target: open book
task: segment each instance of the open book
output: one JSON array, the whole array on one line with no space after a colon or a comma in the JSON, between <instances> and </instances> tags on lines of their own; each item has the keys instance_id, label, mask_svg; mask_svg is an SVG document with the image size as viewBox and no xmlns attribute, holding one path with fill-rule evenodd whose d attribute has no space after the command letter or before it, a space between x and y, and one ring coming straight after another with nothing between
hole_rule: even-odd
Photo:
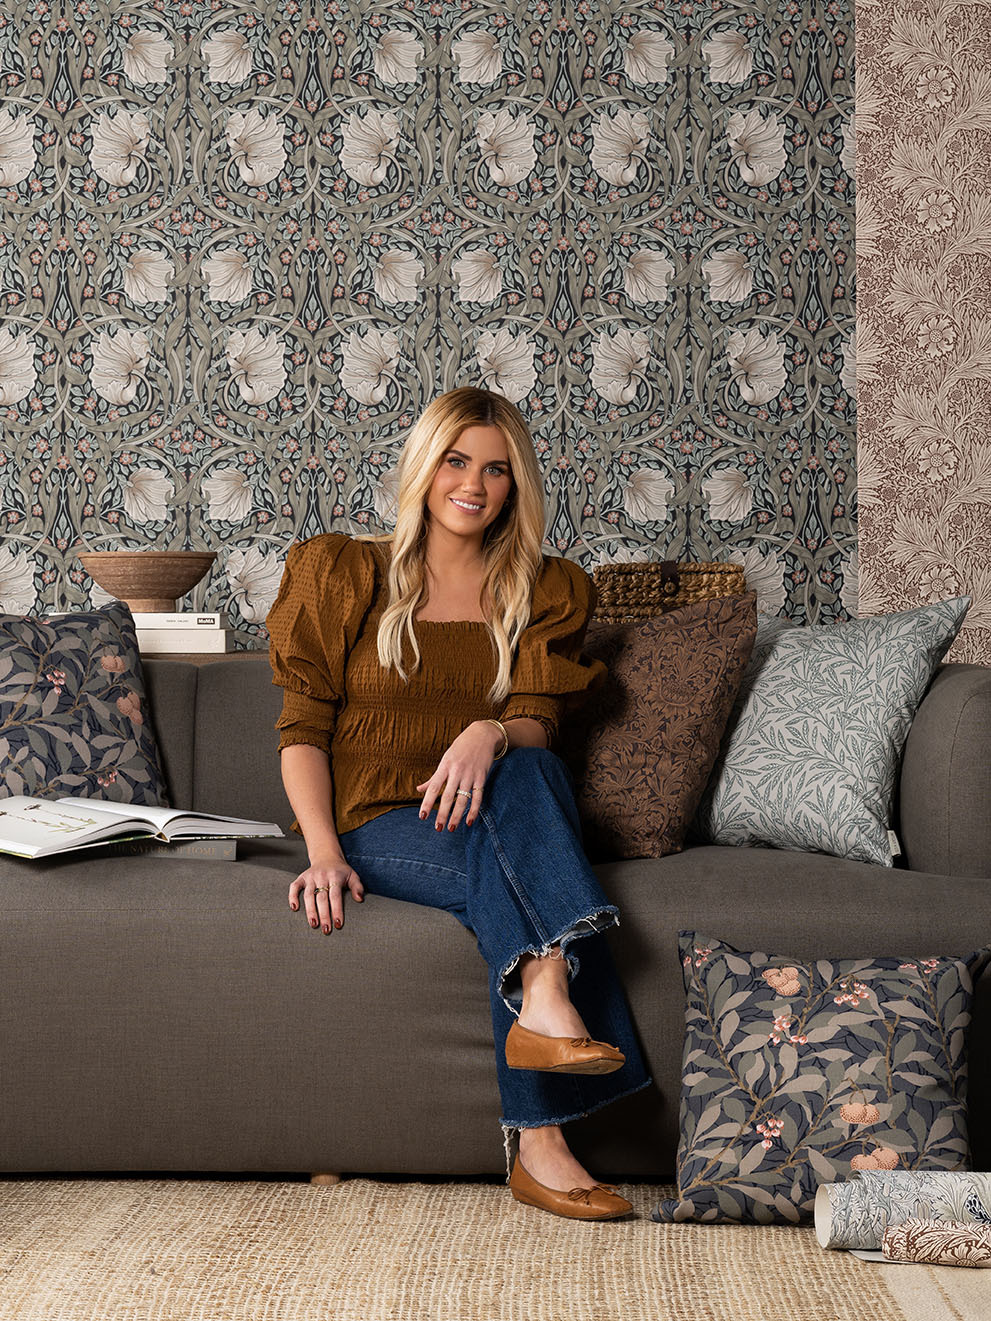
<instances>
[{"instance_id":1,"label":"open book","mask_svg":"<svg viewBox=\"0 0 991 1321\"><path fill-rule=\"evenodd\" d=\"M234 817L142 805L124 804L83 797L68 797L55 800L13 796L0 799L0 851L31 859L52 855L120 838L142 838L169 842L194 838L230 838L283 836L279 825Z\"/></svg>"}]
</instances>

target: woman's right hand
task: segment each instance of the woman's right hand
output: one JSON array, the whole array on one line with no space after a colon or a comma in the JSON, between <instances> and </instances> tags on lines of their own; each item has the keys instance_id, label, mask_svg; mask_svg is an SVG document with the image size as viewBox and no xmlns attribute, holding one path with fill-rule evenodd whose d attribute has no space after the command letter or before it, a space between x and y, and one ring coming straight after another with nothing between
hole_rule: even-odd
<instances>
[{"instance_id":1,"label":"woman's right hand","mask_svg":"<svg viewBox=\"0 0 991 1321\"><path fill-rule=\"evenodd\" d=\"M332 928L341 929L344 921L344 892L349 891L355 902L363 902L364 890L358 875L343 857L323 859L312 859L309 867L292 882L289 888L289 905L294 912L298 909L301 894L310 926L315 929L320 927L326 935Z\"/></svg>"}]
</instances>

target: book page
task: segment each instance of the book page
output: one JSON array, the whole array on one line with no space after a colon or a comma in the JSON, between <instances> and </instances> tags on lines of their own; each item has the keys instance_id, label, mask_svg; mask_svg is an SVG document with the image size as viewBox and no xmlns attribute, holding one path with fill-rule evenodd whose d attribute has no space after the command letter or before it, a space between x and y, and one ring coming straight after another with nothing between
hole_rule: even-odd
<instances>
[{"instance_id":1,"label":"book page","mask_svg":"<svg viewBox=\"0 0 991 1321\"><path fill-rule=\"evenodd\" d=\"M0 799L0 848L32 858L42 852L55 851L76 847L81 843L106 835L118 835L130 817L114 816L72 803L67 804L20 796ZM144 823L135 820L134 825L140 829Z\"/></svg>"},{"instance_id":2,"label":"book page","mask_svg":"<svg viewBox=\"0 0 991 1321\"><path fill-rule=\"evenodd\" d=\"M283 832L277 825L238 817L195 812L187 809L175 809L144 805L128 805L75 797L57 799L60 804L73 805L112 815L115 819L144 821L157 832L169 838L188 835L281 836ZM226 826L237 827L228 832Z\"/></svg>"}]
</instances>

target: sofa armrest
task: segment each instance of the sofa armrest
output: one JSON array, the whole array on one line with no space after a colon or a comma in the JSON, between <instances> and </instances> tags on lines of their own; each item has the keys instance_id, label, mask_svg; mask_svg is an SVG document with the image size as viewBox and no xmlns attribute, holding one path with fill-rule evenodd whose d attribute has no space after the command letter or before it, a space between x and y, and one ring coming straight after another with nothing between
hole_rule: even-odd
<instances>
[{"instance_id":1,"label":"sofa armrest","mask_svg":"<svg viewBox=\"0 0 991 1321\"><path fill-rule=\"evenodd\" d=\"M991 667L951 663L940 668L917 713L906 743L900 778L900 838L906 864L911 869L939 875L991 877Z\"/></svg>"}]
</instances>

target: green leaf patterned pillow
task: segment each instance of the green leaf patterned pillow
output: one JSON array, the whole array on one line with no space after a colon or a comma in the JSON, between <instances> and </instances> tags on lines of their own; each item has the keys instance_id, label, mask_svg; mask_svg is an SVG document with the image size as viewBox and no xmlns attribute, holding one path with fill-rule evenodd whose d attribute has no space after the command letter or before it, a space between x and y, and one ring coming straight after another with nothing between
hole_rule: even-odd
<instances>
[{"instance_id":1,"label":"green leaf patterned pillow","mask_svg":"<svg viewBox=\"0 0 991 1321\"><path fill-rule=\"evenodd\" d=\"M914 715L937 668L962 624L971 598L961 597L897 614L819 626L794 626L784 620L763 618L716 766L695 818L693 838L718 844L763 846L824 853L891 867L892 850L889 838L898 765Z\"/></svg>"},{"instance_id":2,"label":"green leaf patterned pillow","mask_svg":"<svg viewBox=\"0 0 991 1321\"><path fill-rule=\"evenodd\" d=\"M51 798L73 795L148 806L169 806L154 732L150 724L133 617L124 602L114 600L98 609L45 617L0 616L0 797L16 795Z\"/></svg>"},{"instance_id":3,"label":"green leaf patterned pillow","mask_svg":"<svg viewBox=\"0 0 991 1321\"><path fill-rule=\"evenodd\" d=\"M943 957L803 960L741 951L697 932L681 932L679 945L687 996L678 1158L678 1197L662 1201L651 1215L656 1220L796 1222L811 1215L818 1186L848 1179L857 1169L948 1170L969 1168L966 1117L966 1041L974 982L988 962L988 948L959 959Z\"/></svg>"}]
</instances>

